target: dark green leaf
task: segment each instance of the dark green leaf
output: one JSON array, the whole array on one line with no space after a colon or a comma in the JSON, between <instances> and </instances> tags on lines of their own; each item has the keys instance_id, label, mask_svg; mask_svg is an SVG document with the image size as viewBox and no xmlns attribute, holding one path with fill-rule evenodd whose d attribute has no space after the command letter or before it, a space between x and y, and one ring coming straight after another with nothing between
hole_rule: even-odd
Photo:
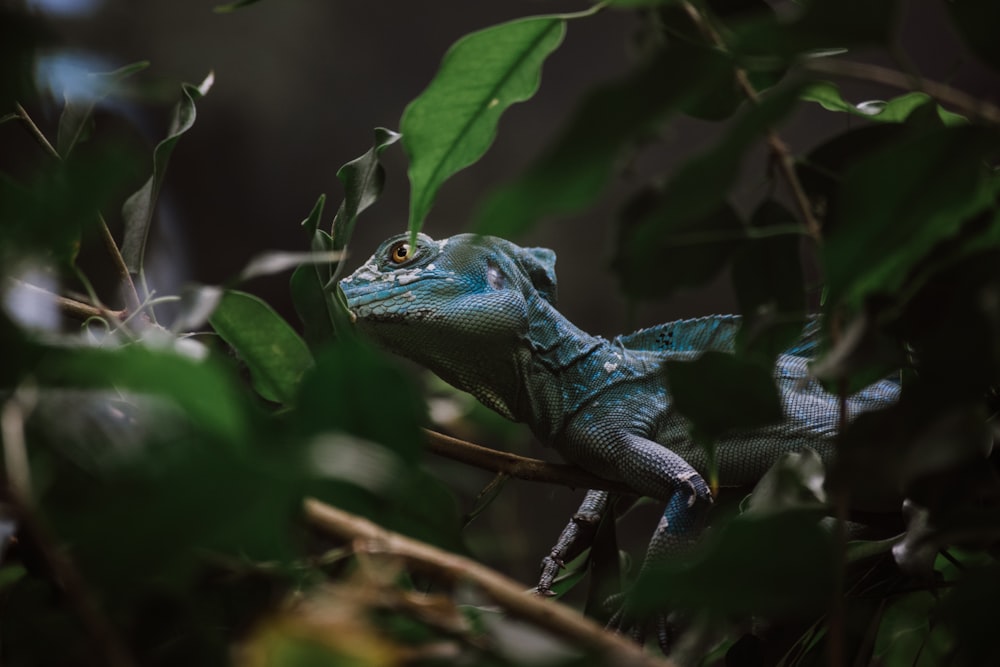
<instances>
[{"instance_id":1,"label":"dark green leaf","mask_svg":"<svg viewBox=\"0 0 1000 667\"><path fill-rule=\"evenodd\" d=\"M623 152L653 134L670 113L712 91L731 76L731 62L717 50L678 44L664 49L623 80L597 89L583 101L561 136L514 182L500 189L488 198L475 223L478 232L509 237L525 231L543 217L576 211L593 202L603 190Z\"/></svg>"},{"instance_id":2,"label":"dark green leaf","mask_svg":"<svg viewBox=\"0 0 1000 667\"><path fill-rule=\"evenodd\" d=\"M134 345L118 349L76 348L44 348L35 374L40 384L61 387L94 388L115 388L164 397L179 406L191 420L206 432L237 442L248 437L247 412L244 400L229 374L211 359L199 361L169 350L154 350Z\"/></svg>"},{"instance_id":3,"label":"dark green leaf","mask_svg":"<svg viewBox=\"0 0 1000 667\"><path fill-rule=\"evenodd\" d=\"M195 102L208 93L214 81L214 75L210 73L200 85L182 84L182 98L175 108L167 136L156 145L153 156L153 173L143 186L126 200L122 208L122 215L125 222L125 231L121 251L129 270L134 273L141 272L148 233L159 194L171 154L179 138L193 126L196 116Z\"/></svg>"},{"instance_id":4,"label":"dark green leaf","mask_svg":"<svg viewBox=\"0 0 1000 667\"><path fill-rule=\"evenodd\" d=\"M749 354L764 361L771 359L794 343L801 334L805 316L805 288L801 262L800 249L803 230L789 211L773 200L767 200L758 207L751 220L748 240L733 258L732 278L744 323L737 337L737 351L742 354Z\"/></svg>"},{"instance_id":5,"label":"dark green leaf","mask_svg":"<svg viewBox=\"0 0 1000 667\"><path fill-rule=\"evenodd\" d=\"M342 250L346 248L353 233L354 226L359 215L378 200L382 192L385 180L385 172L379 161L381 153L388 147L400 139L401 135L385 128L376 128L374 145L368 152L344 165L338 170L337 175L345 190L345 198L337 212L332 225L333 250Z\"/></svg>"},{"instance_id":6,"label":"dark green leaf","mask_svg":"<svg viewBox=\"0 0 1000 667\"><path fill-rule=\"evenodd\" d=\"M736 518L717 531L692 556L651 569L641 577L631 596L636 612L647 613L664 609L707 610L720 615L780 614L823 609L832 594L834 577L831 537L818 523L812 512L785 512L766 516L744 515Z\"/></svg>"},{"instance_id":7,"label":"dark green leaf","mask_svg":"<svg viewBox=\"0 0 1000 667\"><path fill-rule=\"evenodd\" d=\"M731 430L752 428L774 423L780 420L782 415L781 403L770 367L720 352L707 352L694 361L667 361L664 371L677 410L691 422L693 433L701 439L713 440Z\"/></svg>"},{"instance_id":8,"label":"dark green leaf","mask_svg":"<svg viewBox=\"0 0 1000 667\"><path fill-rule=\"evenodd\" d=\"M790 60L803 53L862 46L889 45L898 15L897 0L812 0L804 5L791 21L773 14L735 27L735 38L730 45L738 53L752 56Z\"/></svg>"},{"instance_id":9,"label":"dark green leaf","mask_svg":"<svg viewBox=\"0 0 1000 667\"><path fill-rule=\"evenodd\" d=\"M560 45L565 32L565 18L558 16L544 16L513 21L467 35L453 45L446 55L435 78L424 92L407 106L400 123L404 147L410 159L409 174L411 189L409 226L415 233L421 226L441 185L454 173L478 160L492 143L500 116L510 105L530 98L538 90L542 66L546 57Z\"/></svg>"},{"instance_id":10,"label":"dark green leaf","mask_svg":"<svg viewBox=\"0 0 1000 667\"><path fill-rule=\"evenodd\" d=\"M835 225L823 246L823 258L830 298L834 303L842 299L856 307L870 294L891 294L903 286L908 275L927 255L936 244L955 235L968 218L992 204L994 195L984 160L996 152L1000 139L996 133L973 127L938 128L907 138L863 159L849 169L837 204Z\"/></svg>"},{"instance_id":11,"label":"dark green leaf","mask_svg":"<svg viewBox=\"0 0 1000 667\"><path fill-rule=\"evenodd\" d=\"M251 5L255 4L261 0L236 0L236 1L216 6L212 9L216 13L230 13Z\"/></svg>"},{"instance_id":12,"label":"dark green leaf","mask_svg":"<svg viewBox=\"0 0 1000 667\"><path fill-rule=\"evenodd\" d=\"M312 364L312 357L306 345L290 326L267 304L255 296L234 290L227 290L209 321L213 327L247 365L255 389L265 399L287 405L293 401L304 373Z\"/></svg>"}]
</instances>

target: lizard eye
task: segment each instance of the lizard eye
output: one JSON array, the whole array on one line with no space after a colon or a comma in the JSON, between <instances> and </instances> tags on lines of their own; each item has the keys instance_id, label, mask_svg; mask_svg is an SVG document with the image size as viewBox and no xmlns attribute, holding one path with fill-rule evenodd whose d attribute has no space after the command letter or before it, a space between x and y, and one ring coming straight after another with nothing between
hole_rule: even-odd
<instances>
[{"instance_id":1,"label":"lizard eye","mask_svg":"<svg viewBox=\"0 0 1000 667\"><path fill-rule=\"evenodd\" d=\"M395 264L401 264L412 258L413 254L409 244L403 241L400 241L391 247L388 254L391 262Z\"/></svg>"}]
</instances>

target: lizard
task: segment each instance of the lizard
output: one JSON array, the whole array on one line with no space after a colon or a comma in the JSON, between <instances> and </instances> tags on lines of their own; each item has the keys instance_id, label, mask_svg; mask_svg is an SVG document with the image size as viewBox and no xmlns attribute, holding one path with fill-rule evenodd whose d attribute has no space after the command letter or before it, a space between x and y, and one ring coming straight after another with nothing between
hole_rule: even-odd
<instances>
[{"instance_id":1,"label":"lizard","mask_svg":"<svg viewBox=\"0 0 1000 667\"><path fill-rule=\"evenodd\" d=\"M639 495L652 497L667 504L647 548L646 564L686 549L697 539L714 498L706 479L709 463L705 449L691 438L689 421L675 409L663 365L668 360L691 360L708 351L733 353L741 319L738 315L719 315L668 322L609 340L583 332L557 310L556 254L548 248L525 248L497 237L462 234L438 240L420 233L412 246L408 232L386 239L366 262L339 283L351 320L364 336L389 351L418 363L505 417L526 423L539 440L554 447L565 459L600 477L625 483ZM783 417L778 423L725 435L715 443L718 482L725 486L748 486L759 480L780 455L809 447L827 461L832 457L839 416L839 396L828 392L809 372L809 362L816 350L818 326L815 320L805 326L802 341L776 357L773 375L781 397ZM543 564L537 593L550 594L555 575L568 559L579 552L610 503L608 491L590 490ZM888 405L899 399L900 384L886 378L846 398L847 418ZM660 627L660 646L668 642Z\"/></svg>"}]
</instances>

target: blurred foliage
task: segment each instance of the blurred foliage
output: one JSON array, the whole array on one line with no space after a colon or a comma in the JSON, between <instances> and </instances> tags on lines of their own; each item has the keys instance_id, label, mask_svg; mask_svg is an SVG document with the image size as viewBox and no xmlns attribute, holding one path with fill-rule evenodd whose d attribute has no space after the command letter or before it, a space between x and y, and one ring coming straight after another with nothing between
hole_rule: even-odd
<instances>
[{"instance_id":1,"label":"blurred foliage","mask_svg":"<svg viewBox=\"0 0 1000 667\"><path fill-rule=\"evenodd\" d=\"M993 664L999 659L992 602L1000 596L1000 483L992 451L1000 405L1000 109L906 70L895 36L900 1L812 0L779 16L762 0L608 2L577 14L524 18L473 33L457 41L428 87L402 114L402 143L410 162L412 230L418 230L445 179L479 159L493 141L503 111L537 91L544 62L578 21L601 21L608 11L636 11L644 35L631 72L594 88L529 167L487 198L474 224L476 230L512 236L593 205L678 114L723 122L716 144L669 173L637 184L620 214L612 269L631 298L659 298L729 270L745 322L734 357L714 355L669 367L678 404L701 441L765 420L778 406L769 366L816 308L822 312L817 373L833 391L848 391L902 368L903 393L898 405L856 419L840 436L840 456L828 474L809 457L787 460L740 506L719 502L716 529L696 550L662 570L645 572L629 599L638 615L672 608L689 619L697 657L728 664L819 665L835 654L855 665ZM427 423L425 403L406 373L353 336L335 290L340 264L308 261L295 270L290 285L303 336L265 303L234 286L192 286L165 323L161 297L144 292L143 260L171 150L195 121L195 104L212 83L177 85L177 103L164 139L145 156L103 134L94 113L146 75L144 62L83 76L63 98L59 122L38 124L31 111L54 103L36 63L56 42L38 13L0 8L0 143L17 131L36 138L39 151L0 176L0 320L3 477L0 489L0 660L4 665L244 665L591 664L573 650L483 608L457 604L461 589L388 560L357 558L304 523L300 502L309 494L421 540L463 552L459 509L447 486L424 466L419 428ZM379 158L401 135L379 128L371 150L338 171L345 199L327 228L322 194L303 224L303 248L317 253L345 250L359 215L379 198L385 178ZM613 521L607 521L592 551L571 563L556 590L590 586L585 609L595 616L622 563ZM949 2L952 26L975 59L1000 69L995 1ZM890 511L889 525L907 531L899 542L844 540L817 520L832 501L853 512L897 507L909 497L905 517ZM899 94L880 100L847 100L836 73L885 82L884 70L849 62L854 49L880 50L902 63ZM841 132L817 146L785 148L779 137L783 120L817 103ZM730 199L745 158L763 144L774 159L748 215ZM106 244L105 271L116 272L125 294L96 292L79 249ZM121 245L107 245L109 220L125 230ZM224 14L256 3L243 0L215 8Z\"/></svg>"}]
</instances>

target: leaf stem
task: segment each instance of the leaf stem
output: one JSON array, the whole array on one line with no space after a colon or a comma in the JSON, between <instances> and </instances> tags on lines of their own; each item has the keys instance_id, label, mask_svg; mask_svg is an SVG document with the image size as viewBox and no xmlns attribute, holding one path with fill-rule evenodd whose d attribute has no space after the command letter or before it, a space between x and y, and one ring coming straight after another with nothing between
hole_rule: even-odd
<instances>
[{"instance_id":1,"label":"leaf stem","mask_svg":"<svg viewBox=\"0 0 1000 667\"><path fill-rule=\"evenodd\" d=\"M814 214L809 200L795 170L795 159L788 147L775 130L769 128L767 132L767 144L776 161L779 170L785 179L808 233L819 246L822 240L821 228ZM689 17L707 39L721 49L725 49L726 45L721 35L689 0L683 0L682 5ZM750 81L744 68L734 67L734 75L738 84L750 102L756 105L759 101L759 94Z\"/></svg>"},{"instance_id":2,"label":"leaf stem","mask_svg":"<svg viewBox=\"0 0 1000 667\"><path fill-rule=\"evenodd\" d=\"M114 311L102 306L97 306L51 292L41 287L16 279L11 279L18 287L34 291L51 299L61 311L75 318L82 319L96 318L120 320L126 316L126 310Z\"/></svg>"},{"instance_id":3,"label":"leaf stem","mask_svg":"<svg viewBox=\"0 0 1000 667\"><path fill-rule=\"evenodd\" d=\"M98 210L96 214L99 222L103 240L117 272L123 288L123 296L127 309L133 312L138 308L140 300L133 281L118 247L102 214ZM62 157L49 141L24 108L19 102L15 102L16 115L29 132L49 155L58 161L62 161Z\"/></svg>"},{"instance_id":4,"label":"leaf stem","mask_svg":"<svg viewBox=\"0 0 1000 667\"><path fill-rule=\"evenodd\" d=\"M552 463L492 449L426 429L424 429L428 450L437 455L485 470L528 481L553 483L575 488L598 489L635 495L635 491L626 485L598 477L572 465Z\"/></svg>"}]
</instances>

